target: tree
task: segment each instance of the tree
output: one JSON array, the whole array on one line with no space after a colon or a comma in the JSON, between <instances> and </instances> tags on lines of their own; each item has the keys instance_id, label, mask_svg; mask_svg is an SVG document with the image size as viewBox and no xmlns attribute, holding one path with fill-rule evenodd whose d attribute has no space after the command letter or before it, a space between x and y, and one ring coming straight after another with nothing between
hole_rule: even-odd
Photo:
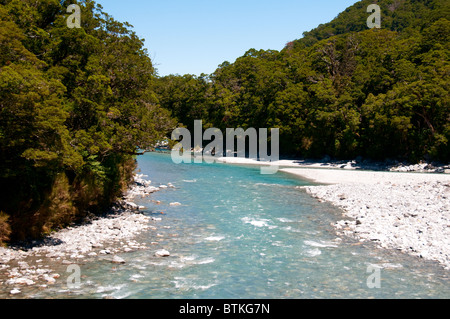
<instances>
[{"instance_id":1,"label":"tree","mask_svg":"<svg viewBox=\"0 0 450 319\"><path fill-rule=\"evenodd\" d=\"M65 19L65 8L72 2L51 0L40 1L22 0L2 0L0 5L0 186L5 191L0 194L0 209L8 218L1 221L8 224L13 239L23 239L37 237L83 217L88 213L103 213L121 193L130 181L138 149L149 149L160 139L165 138L175 125L167 110L161 108L153 88L155 71L142 42L130 28L130 24L117 22L91 0L80 1L83 16L81 28L68 29Z\"/></svg>"}]
</instances>

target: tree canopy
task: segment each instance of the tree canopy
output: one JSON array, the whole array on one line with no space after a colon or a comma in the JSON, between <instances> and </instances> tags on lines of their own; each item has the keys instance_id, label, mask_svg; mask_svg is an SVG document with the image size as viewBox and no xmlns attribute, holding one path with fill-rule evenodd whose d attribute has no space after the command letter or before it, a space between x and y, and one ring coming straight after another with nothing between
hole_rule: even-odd
<instances>
[{"instance_id":1,"label":"tree canopy","mask_svg":"<svg viewBox=\"0 0 450 319\"><path fill-rule=\"evenodd\" d=\"M345 10L332 21L306 33L302 38L288 43L282 51L251 49L233 63L225 62L211 75L197 78L189 75L162 77L157 80L157 90L162 105L173 113L184 125L190 125L194 119L201 119L210 126L221 128L230 127L280 127L281 153L304 157L322 157L326 155L338 158L352 158L360 156L381 160L389 158L413 161L428 160L448 161L450 157L449 46L450 23L448 19L450 3L444 0L362 0ZM367 29L367 7L375 1L382 11L382 29ZM201 87L194 95L190 92L196 87Z\"/></svg>"},{"instance_id":2,"label":"tree canopy","mask_svg":"<svg viewBox=\"0 0 450 319\"><path fill-rule=\"evenodd\" d=\"M92 213L102 213L119 196L131 179L138 151L148 149L174 129L178 123L192 129L195 120L203 120L205 128L280 128L281 154L305 157L324 157L349 158L360 156L376 159L397 158L413 161L430 160L448 161L450 157L449 55L450 51L450 3L446 0L363 0L348 8L329 23L321 25L286 45L281 51L251 49L232 63L225 61L210 75L174 75L158 77L143 43L129 24L116 21L92 0L0 0L0 189L0 241L40 236ZM376 2L382 9L381 29L367 29L368 5ZM81 28L68 28L66 7L76 2L82 8Z\"/></svg>"},{"instance_id":3,"label":"tree canopy","mask_svg":"<svg viewBox=\"0 0 450 319\"><path fill-rule=\"evenodd\" d=\"M165 137L175 125L166 109L161 108L153 90L155 71L141 39L132 31L129 24L116 21L91 0L78 1L82 11L81 28L68 28L66 8L76 1L39 0L0 0L0 183L2 191L0 195L0 209L8 218L13 237L20 239L39 236L89 213L100 212L111 203L129 181L134 165L134 156L138 149L148 149L158 140Z\"/></svg>"}]
</instances>

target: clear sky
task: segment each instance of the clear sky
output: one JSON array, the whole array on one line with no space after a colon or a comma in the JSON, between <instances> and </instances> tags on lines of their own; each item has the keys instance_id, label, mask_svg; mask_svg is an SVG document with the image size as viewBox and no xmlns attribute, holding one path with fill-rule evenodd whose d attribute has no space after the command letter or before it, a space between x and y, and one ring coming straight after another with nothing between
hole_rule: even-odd
<instances>
[{"instance_id":1,"label":"clear sky","mask_svg":"<svg viewBox=\"0 0 450 319\"><path fill-rule=\"evenodd\" d=\"M103 6L105 12L111 15L118 21L130 23L139 37L145 39L145 45L160 76L171 74L209 74L215 71L218 65L226 61L233 62L251 48L280 50L290 41L301 38L304 31L308 31L323 23L329 22L348 7L359 0L167 0L95 0Z\"/></svg>"}]
</instances>

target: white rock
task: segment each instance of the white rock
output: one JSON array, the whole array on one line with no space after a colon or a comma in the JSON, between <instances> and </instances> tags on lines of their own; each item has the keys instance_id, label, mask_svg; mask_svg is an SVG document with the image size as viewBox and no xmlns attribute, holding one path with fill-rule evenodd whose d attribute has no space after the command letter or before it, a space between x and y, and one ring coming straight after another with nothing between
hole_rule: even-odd
<instances>
[{"instance_id":1,"label":"white rock","mask_svg":"<svg viewBox=\"0 0 450 319\"><path fill-rule=\"evenodd\" d=\"M45 274L43 277L44 280L47 281L48 284L54 284L56 283L56 279L52 277L48 276L50 275Z\"/></svg>"},{"instance_id":2,"label":"white rock","mask_svg":"<svg viewBox=\"0 0 450 319\"><path fill-rule=\"evenodd\" d=\"M114 256L112 260L112 263L119 264L124 264L127 262L124 259L118 256Z\"/></svg>"},{"instance_id":3,"label":"white rock","mask_svg":"<svg viewBox=\"0 0 450 319\"><path fill-rule=\"evenodd\" d=\"M29 266L27 262L21 261L19 262L18 263L19 267L22 268L29 268Z\"/></svg>"},{"instance_id":4,"label":"white rock","mask_svg":"<svg viewBox=\"0 0 450 319\"><path fill-rule=\"evenodd\" d=\"M170 256L170 252L166 250L162 249L163 250L159 250L155 252L155 256L158 257L168 257Z\"/></svg>"},{"instance_id":5,"label":"white rock","mask_svg":"<svg viewBox=\"0 0 450 319\"><path fill-rule=\"evenodd\" d=\"M177 202L173 202L175 203L170 203L170 206L181 206L181 203Z\"/></svg>"},{"instance_id":6,"label":"white rock","mask_svg":"<svg viewBox=\"0 0 450 319\"><path fill-rule=\"evenodd\" d=\"M16 295L21 293L22 292L18 289L14 289L10 291L11 296L12 295Z\"/></svg>"},{"instance_id":7,"label":"white rock","mask_svg":"<svg viewBox=\"0 0 450 319\"><path fill-rule=\"evenodd\" d=\"M15 280L15 284L24 285L26 285L30 286L35 284L36 283L32 280L28 278L19 278Z\"/></svg>"}]
</instances>

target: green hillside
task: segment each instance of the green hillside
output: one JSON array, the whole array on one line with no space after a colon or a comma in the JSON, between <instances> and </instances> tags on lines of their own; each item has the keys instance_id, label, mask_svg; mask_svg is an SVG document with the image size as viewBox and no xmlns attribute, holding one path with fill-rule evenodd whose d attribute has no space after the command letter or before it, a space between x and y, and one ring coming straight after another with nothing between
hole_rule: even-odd
<instances>
[{"instance_id":1,"label":"green hillside","mask_svg":"<svg viewBox=\"0 0 450 319\"><path fill-rule=\"evenodd\" d=\"M386 0L382 1L376 0L363 0L358 2L341 13L331 22L321 25L314 29L303 34L303 38L296 41L307 45L315 44L318 41L329 38L333 36L353 32L359 32L367 30L366 20L369 15L366 11L367 7L372 4L377 4L381 7L382 23L382 28L388 30L404 33L409 36L415 32L421 32L439 19L444 18L448 18L450 14L450 5L448 1L444 0Z\"/></svg>"},{"instance_id":2,"label":"green hillside","mask_svg":"<svg viewBox=\"0 0 450 319\"><path fill-rule=\"evenodd\" d=\"M450 160L449 57L449 2L442 0L390 0L376 1L382 9L382 29L367 29L367 6L375 1L364 0L350 7L332 21L306 33L303 38L289 42L281 52L251 49L233 63L225 62L211 75L198 77L189 75L161 77L157 82L157 90L161 104L173 113L178 120L190 127L195 119L203 119L206 125L220 128L231 127L276 127L281 129L281 154L305 157L322 157L326 155L338 158L352 158L359 156L382 160L388 158L414 161L435 160L446 161Z\"/></svg>"},{"instance_id":3,"label":"green hillside","mask_svg":"<svg viewBox=\"0 0 450 319\"><path fill-rule=\"evenodd\" d=\"M154 69L141 40L131 30L129 25L115 21L91 0L78 1L82 8L83 16L81 28L68 28L66 10L73 1L43 0L0 0L0 190L0 243L10 238L17 239L34 238L75 221L89 214L103 213L127 185L135 166L135 155L137 148L147 148L170 131L173 125L166 111L160 108L152 87Z\"/></svg>"},{"instance_id":4,"label":"green hillside","mask_svg":"<svg viewBox=\"0 0 450 319\"><path fill-rule=\"evenodd\" d=\"M280 128L281 154L303 157L353 158L359 156L375 159L429 160L450 161L449 44L449 2L442 0L363 0L350 7L332 21L306 33L302 38L289 42L282 51L250 49L233 63L223 62L213 74L198 77L191 75L158 77L141 40L129 24L116 21L91 0L76 1L40 0L0 0L0 190L0 242L39 237L91 214L100 214L106 211L130 182L138 150L151 148L155 142L169 135L178 122L192 129L195 120L202 119L206 127ZM368 4L378 3L382 10L382 28L369 30L366 25ZM81 28L67 28L67 6L76 2L81 5L83 16Z\"/></svg>"}]
</instances>

